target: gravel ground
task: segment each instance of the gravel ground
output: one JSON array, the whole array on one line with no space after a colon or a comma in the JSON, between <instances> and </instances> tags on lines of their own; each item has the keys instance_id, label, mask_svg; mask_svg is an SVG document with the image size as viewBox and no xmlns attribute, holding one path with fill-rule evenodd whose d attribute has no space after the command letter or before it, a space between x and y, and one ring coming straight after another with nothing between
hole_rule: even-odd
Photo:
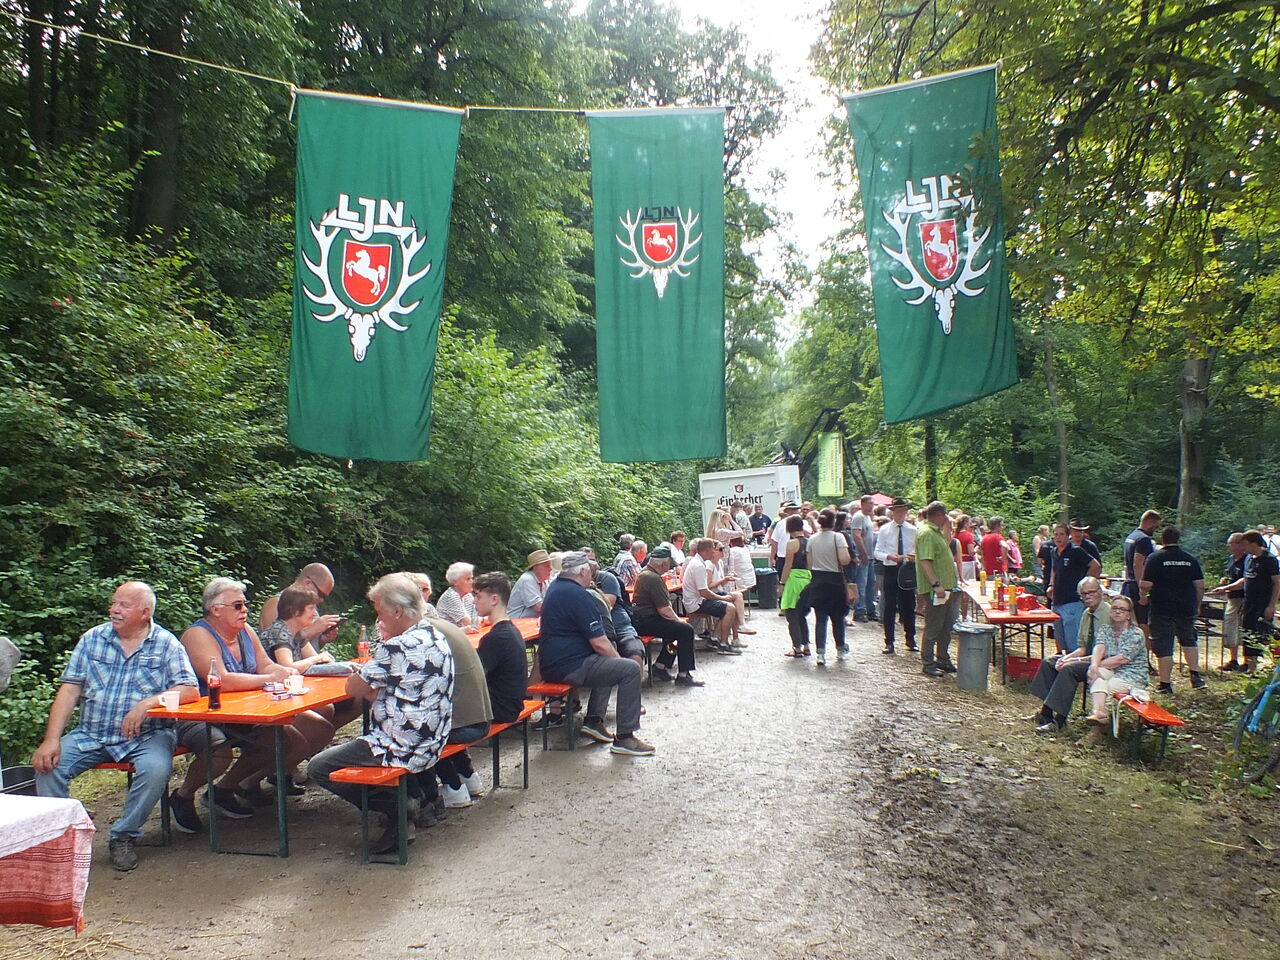
<instances>
[{"instance_id":1,"label":"gravel ground","mask_svg":"<svg viewBox=\"0 0 1280 960\"><path fill-rule=\"evenodd\" d=\"M181 836L170 848L144 847L139 869L125 876L110 870L100 830L83 936L18 928L0 931L0 957L350 957L354 955L532 958L916 958L1029 957L1256 958L1277 956L1280 834L1271 801L1264 816L1239 814L1230 798L1188 799L1159 774L1128 764L1117 750L1069 736L1045 743L1018 717L1036 706L1012 687L974 695L923 677L911 655L883 656L876 624L852 629L852 656L824 667L787 660L784 622L772 612L756 611L750 650L737 659L700 654L703 689L647 689L643 735L658 747L655 758L627 760L585 743L573 753L532 751L530 790L502 789L418 836L406 868L359 865L357 820L350 808L313 789L292 808L292 858L210 856L203 838ZM233 841L270 843L271 827L264 821L227 825ZM113 817L119 795L107 794L89 804L103 826ZM505 752L504 779L519 783L517 743Z\"/></svg>"}]
</instances>

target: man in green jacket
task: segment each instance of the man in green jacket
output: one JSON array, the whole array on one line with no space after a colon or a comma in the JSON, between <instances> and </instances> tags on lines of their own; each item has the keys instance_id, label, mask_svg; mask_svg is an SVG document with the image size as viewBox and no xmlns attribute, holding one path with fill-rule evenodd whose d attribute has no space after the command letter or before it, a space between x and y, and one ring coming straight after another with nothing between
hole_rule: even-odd
<instances>
[{"instance_id":1,"label":"man in green jacket","mask_svg":"<svg viewBox=\"0 0 1280 960\"><path fill-rule=\"evenodd\" d=\"M949 651L952 630L958 615L957 574L949 533L944 529L948 523L946 506L935 500L925 510L926 521L917 536L916 555L918 570L917 593L925 597L925 619L924 638L921 648L924 675L934 677L956 672Z\"/></svg>"}]
</instances>

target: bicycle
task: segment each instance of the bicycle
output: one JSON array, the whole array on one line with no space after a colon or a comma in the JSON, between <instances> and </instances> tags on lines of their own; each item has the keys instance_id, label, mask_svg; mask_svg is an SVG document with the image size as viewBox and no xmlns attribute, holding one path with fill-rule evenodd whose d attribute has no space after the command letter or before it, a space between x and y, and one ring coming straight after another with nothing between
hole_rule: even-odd
<instances>
[{"instance_id":1,"label":"bicycle","mask_svg":"<svg viewBox=\"0 0 1280 960\"><path fill-rule=\"evenodd\" d=\"M1241 779L1247 783L1257 782L1280 765L1280 662L1278 662L1268 682L1251 700L1237 723L1233 739L1233 750L1242 763ZM1256 761L1254 744L1261 739L1264 757ZM1241 750L1248 751L1249 756L1244 756Z\"/></svg>"}]
</instances>

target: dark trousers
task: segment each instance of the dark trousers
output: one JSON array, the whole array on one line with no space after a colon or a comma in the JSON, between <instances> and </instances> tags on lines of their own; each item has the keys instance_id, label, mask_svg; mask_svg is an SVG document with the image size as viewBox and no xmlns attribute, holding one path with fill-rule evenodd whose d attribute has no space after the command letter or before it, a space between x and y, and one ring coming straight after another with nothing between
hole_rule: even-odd
<instances>
[{"instance_id":1,"label":"dark trousers","mask_svg":"<svg viewBox=\"0 0 1280 960\"><path fill-rule=\"evenodd\" d=\"M827 571L815 571L807 591L810 604L815 614L815 641L818 652L824 652L826 643L827 621L831 624L832 637L838 649L845 649L845 618L849 609L844 579L841 574Z\"/></svg>"},{"instance_id":2,"label":"dark trousers","mask_svg":"<svg viewBox=\"0 0 1280 960\"><path fill-rule=\"evenodd\" d=\"M1075 700L1079 683L1086 683L1090 664L1086 661L1068 665L1061 670L1056 669L1056 664L1061 657L1055 656L1043 659L1035 677L1030 686L1030 693L1043 702L1045 707L1059 715L1068 716Z\"/></svg>"},{"instance_id":3,"label":"dark trousers","mask_svg":"<svg viewBox=\"0 0 1280 960\"><path fill-rule=\"evenodd\" d=\"M916 633L916 594L914 590L900 589L898 585L898 566L887 565L883 568L881 616L886 646L893 646L895 635L894 619L895 615L900 619L908 645L914 645Z\"/></svg>"},{"instance_id":4,"label":"dark trousers","mask_svg":"<svg viewBox=\"0 0 1280 960\"><path fill-rule=\"evenodd\" d=\"M687 673L695 669L695 630L688 624L678 620L670 620L655 614L633 620L633 625L641 636L650 636L662 639L664 643L662 650L656 659L656 663L669 669L673 661L678 661L678 672ZM669 647L673 642L677 649L673 655Z\"/></svg>"},{"instance_id":5,"label":"dark trousers","mask_svg":"<svg viewBox=\"0 0 1280 960\"><path fill-rule=\"evenodd\" d=\"M808 614L808 606L798 606L784 612L793 649L798 650L809 645Z\"/></svg>"},{"instance_id":6,"label":"dark trousers","mask_svg":"<svg viewBox=\"0 0 1280 960\"><path fill-rule=\"evenodd\" d=\"M454 755L438 761L426 776L433 774L443 783L453 789L460 789L462 778L475 774L468 752L464 750ZM448 738L448 744L472 743L488 734L490 724L486 722L479 723L453 729ZM430 792L434 795L434 783Z\"/></svg>"},{"instance_id":7,"label":"dark trousers","mask_svg":"<svg viewBox=\"0 0 1280 960\"><path fill-rule=\"evenodd\" d=\"M331 781L329 776L338 769L349 766L382 766L382 760L374 755L368 743L360 739L353 739L342 744L328 748L311 759L308 765L308 776L309 780L358 808L361 802L361 785ZM369 810L394 816L397 806L394 791L372 788L369 792ZM414 792L414 781L424 774L410 774L408 778L409 791Z\"/></svg>"}]
</instances>

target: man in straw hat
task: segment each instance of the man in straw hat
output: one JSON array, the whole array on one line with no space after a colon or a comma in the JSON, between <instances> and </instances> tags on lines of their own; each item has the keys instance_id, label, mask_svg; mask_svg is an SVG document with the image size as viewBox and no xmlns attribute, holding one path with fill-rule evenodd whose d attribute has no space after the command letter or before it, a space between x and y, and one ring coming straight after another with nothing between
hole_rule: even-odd
<instances>
[{"instance_id":1,"label":"man in straw hat","mask_svg":"<svg viewBox=\"0 0 1280 960\"><path fill-rule=\"evenodd\" d=\"M551 557L546 550L538 549L528 554L526 570L518 579L512 589L507 612L511 619L534 617L540 616L543 598L551 575L552 565Z\"/></svg>"}]
</instances>

